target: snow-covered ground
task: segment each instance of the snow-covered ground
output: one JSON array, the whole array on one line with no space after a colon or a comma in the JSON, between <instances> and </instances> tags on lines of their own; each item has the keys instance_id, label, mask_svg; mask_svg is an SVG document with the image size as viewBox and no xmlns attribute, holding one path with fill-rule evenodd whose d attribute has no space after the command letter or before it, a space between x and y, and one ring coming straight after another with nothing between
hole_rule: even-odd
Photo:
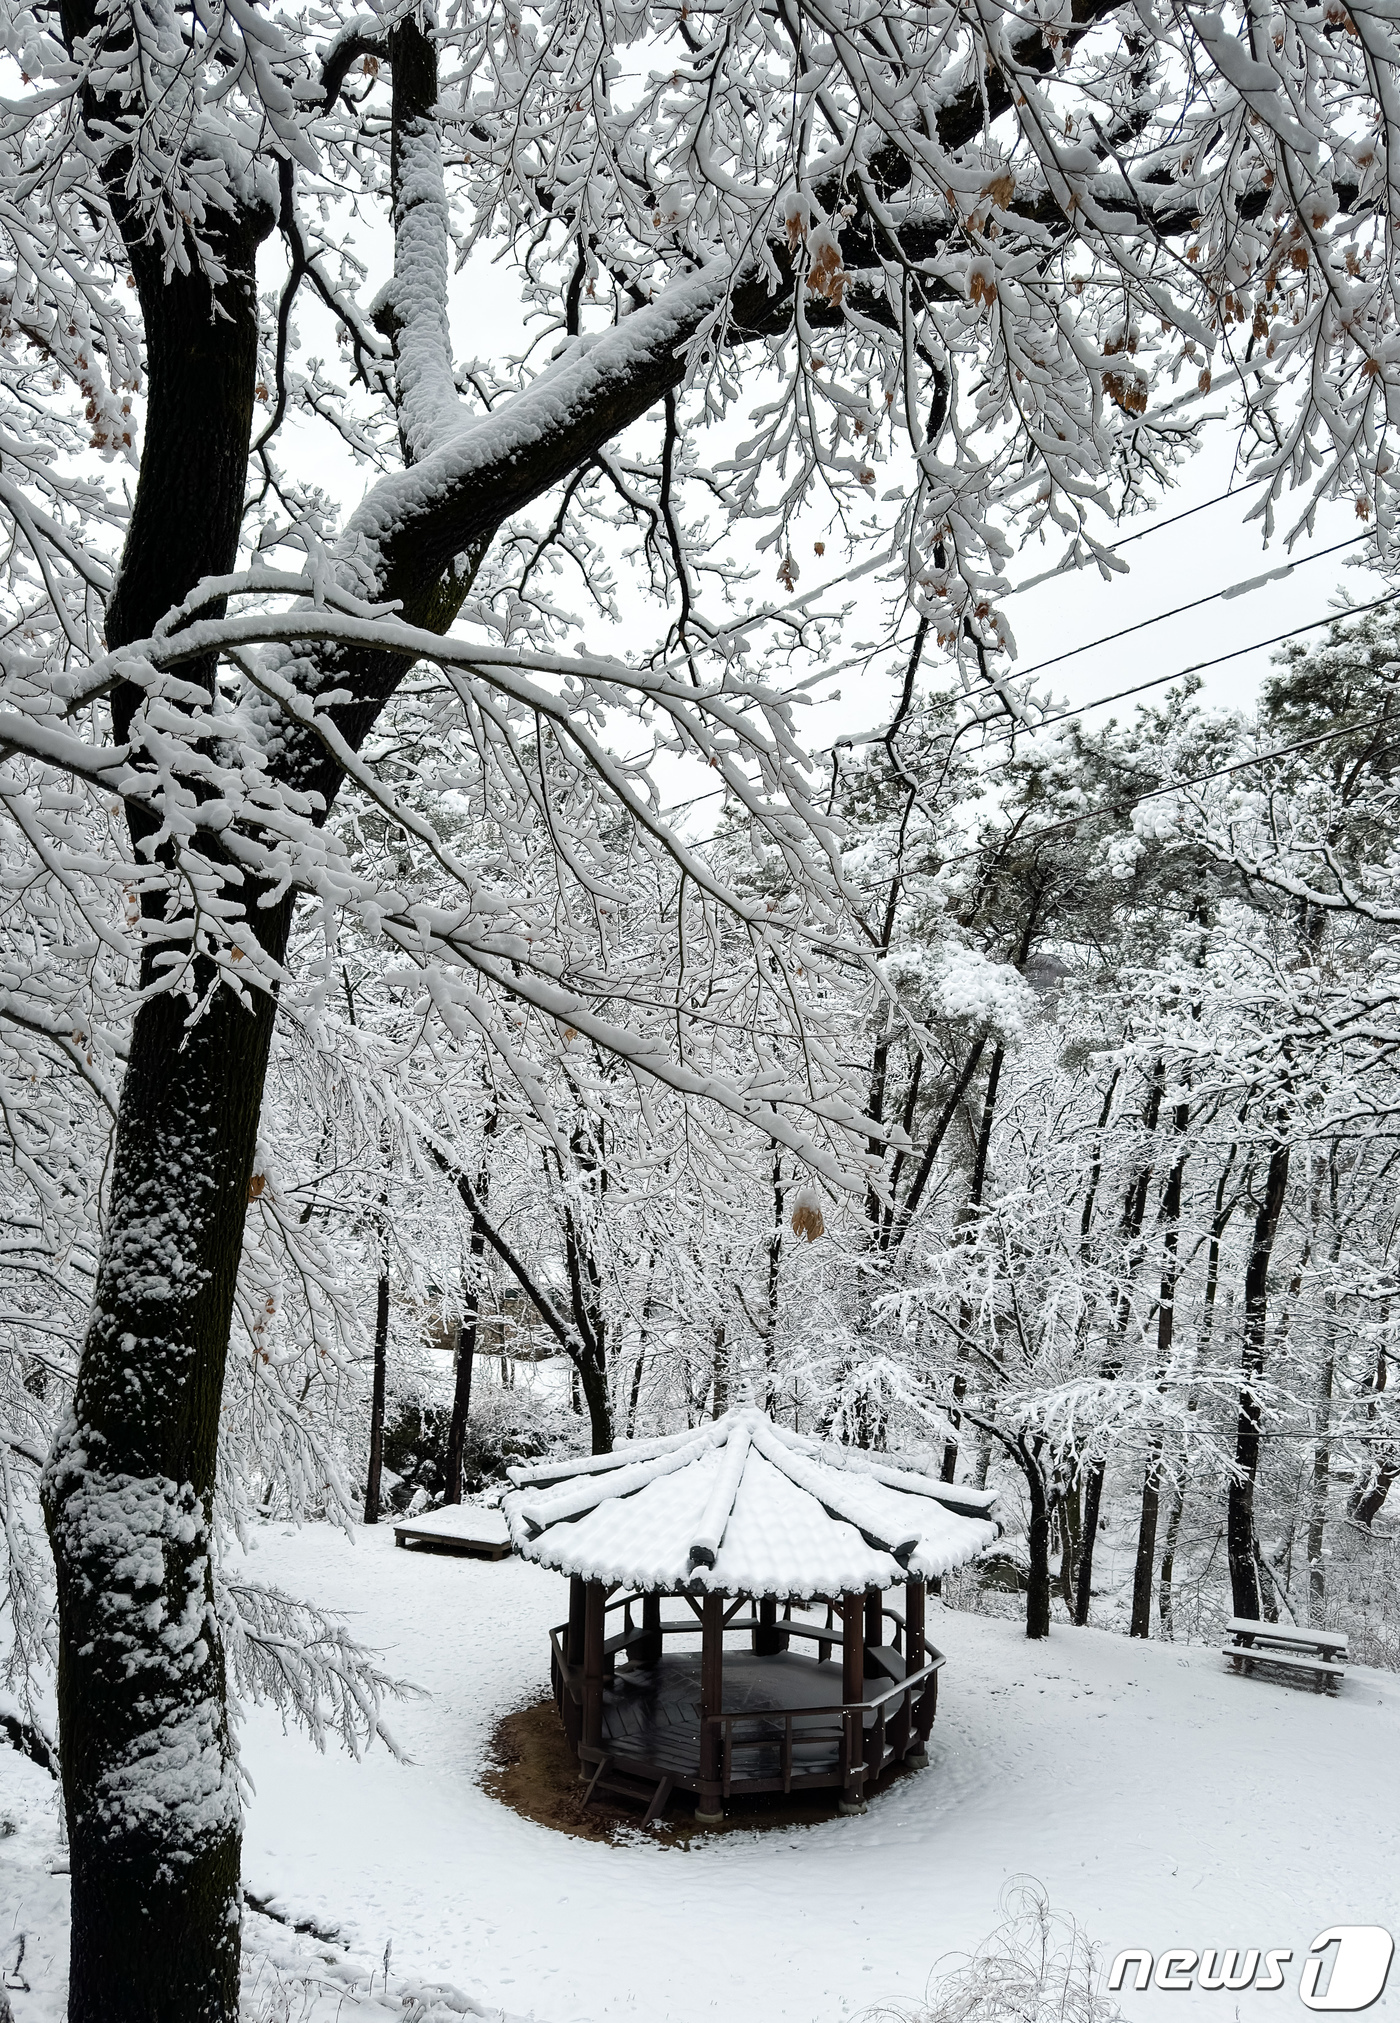
<instances>
[{"instance_id":1,"label":"snow-covered ground","mask_svg":"<svg viewBox=\"0 0 1400 2023\"><path fill-rule=\"evenodd\" d=\"M1400 1935L1400 1676L1354 1670L1337 1699L1228 1673L1218 1654L1059 1628L1047 1645L1028 1645L1015 1624L934 1609L930 1633L948 1655L929 1769L891 1790L861 1818L680 1846L594 1843L557 1835L497 1805L476 1781L495 1720L547 1690L546 1627L564 1613L564 1582L517 1560L489 1563L395 1551L388 1526L349 1541L323 1527L261 1533L254 1556L257 1574L351 1613L358 1633L428 1694L397 1709L391 1725L414 1761L403 1766L378 1747L360 1764L316 1750L265 1712L248 1717L242 1746L256 1788L246 1828L245 1884L279 1911L339 1936L330 1946L253 1918L253 1966L269 1990L290 1975L321 1973L328 2017L346 1988L376 1972L374 2009L349 2004L342 2017L401 2015L414 1985L445 1984L414 2016L449 2016L468 1998L492 2013L559 2023L634 2016L693 2023L716 2017L835 2023L885 2001L916 2001L941 1954L974 1946L998 1923L998 1895L1014 1874L1037 1877L1057 1909L1073 1913L1108 1961L1121 1948L1290 1948L1284 1993L1123 1995L1129 2017L1160 2023L1185 2010L1249 2022L1305 2013L1296 1994L1299 1964L1317 1933L1337 1923L1381 1925ZM16 2023L50 2023L62 1977L62 1889L48 1778L0 1747L0 1814L18 1829L0 1842L0 1967L9 1968L19 1930L32 1932L23 1970L32 1992L11 1991ZM1400 1972L1376 2011L1400 2012Z\"/></svg>"}]
</instances>

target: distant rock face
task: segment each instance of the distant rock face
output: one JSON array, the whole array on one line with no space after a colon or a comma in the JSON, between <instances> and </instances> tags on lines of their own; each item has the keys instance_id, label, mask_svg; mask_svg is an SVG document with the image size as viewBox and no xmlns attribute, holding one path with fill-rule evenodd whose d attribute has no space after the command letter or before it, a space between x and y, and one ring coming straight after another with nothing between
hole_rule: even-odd
<instances>
[{"instance_id":1,"label":"distant rock face","mask_svg":"<svg viewBox=\"0 0 1400 2023\"><path fill-rule=\"evenodd\" d=\"M1027 959L1024 969L1025 980L1039 997L1056 993L1064 981L1072 973L1069 966L1053 953L1037 952Z\"/></svg>"},{"instance_id":2,"label":"distant rock face","mask_svg":"<svg viewBox=\"0 0 1400 2023\"><path fill-rule=\"evenodd\" d=\"M417 1513L442 1501L447 1486L446 1451L450 1420L449 1407L413 1398L391 1399L384 1434L383 1508L386 1514ZM490 1481L505 1483L507 1466L540 1457L550 1443L541 1429L503 1424L499 1413L478 1413L469 1420L463 1462L463 1490L470 1495L479 1493Z\"/></svg>"},{"instance_id":3,"label":"distant rock face","mask_svg":"<svg viewBox=\"0 0 1400 2023\"><path fill-rule=\"evenodd\" d=\"M450 1415L444 1407L412 1400L396 1401L384 1430L385 1484L391 1471L396 1480L384 1493L385 1505L394 1514L423 1509L441 1496L446 1483L445 1454Z\"/></svg>"},{"instance_id":4,"label":"distant rock face","mask_svg":"<svg viewBox=\"0 0 1400 2023\"><path fill-rule=\"evenodd\" d=\"M987 1553L976 1565L975 1572L980 1588L1010 1593L1024 1593L1029 1585L1029 1566L1008 1550L994 1551Z\"/></svg>"}]
</instances>

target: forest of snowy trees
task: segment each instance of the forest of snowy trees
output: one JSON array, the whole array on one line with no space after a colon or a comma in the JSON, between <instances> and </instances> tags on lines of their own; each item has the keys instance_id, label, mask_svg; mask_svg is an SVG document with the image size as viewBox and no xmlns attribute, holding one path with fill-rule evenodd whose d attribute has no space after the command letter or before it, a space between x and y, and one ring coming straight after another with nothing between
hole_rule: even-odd
<instances>
[{"instance_id":1,"label":"forest of snowy trees","mask_svg":"<svg viewBox=\"0 0 1400 2023\"><path fill-rule=\"evenodd\" d=\"M6 6L0 165L0 1546L7 1736L60 1766L72 1863L72 2023L230 2023L237 2006L240 1828L235 1708L261 1696L358 1748L392 1683L330 1615L222 1568L227 1544L268 1514L344 1523L499 1480L505 1458L679 1428L747 1399L783 1421L1002 1490L1004 1551L949 1599L1023 1611L1031 1638L1103 1622L1151 1639L1204 1637L1230 1612L1344 1626L1363 1662L1400 1664L1392 1349L1400 1000L1399 628L1383 601L1285 648L1253 709L1218 708L1189 680L1086 719L1026 674L1057 642L1015 642L1003 601L1033 568L1117 571L1121 524L1156 507L1208 431L1230 436L1258 527L1283 541L1309 532L1319 502L1352 501L1374 567L1391 566L1396 494L1397 27L1384 5L941 0L911 10L830 0L252 5L250 0L42 0ZM818 749L800 705L833 667L870 692L869 732ZM513 277L529 341L490 350L458 281L495 263Z\"/></svg>"}]
</instances>

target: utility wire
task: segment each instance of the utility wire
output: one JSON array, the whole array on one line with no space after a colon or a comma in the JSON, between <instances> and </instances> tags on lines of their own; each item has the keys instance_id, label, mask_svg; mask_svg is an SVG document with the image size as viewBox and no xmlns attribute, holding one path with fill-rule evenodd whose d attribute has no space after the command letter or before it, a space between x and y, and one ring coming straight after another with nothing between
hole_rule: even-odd
<instances>
[{"instance_id":1,"label":"utility wire","mask_svg":"<svg viewBox=\"0 0 1400 2023\"><path fill-rule=\"evenodd\" d=\"M1398 593L1390 593L1367 604L1352 606L1245 646L1075 706L1046 717L1035 725L999 733L1004 740L1018 734L1031 735L1046 725L1065 720L1195 674L1334 623L1340 623L1395 603ZM729 792L722 786L658 811L666 818ZM887 733L881 732L838 741L838 745L882 743ZM1006 769L1007 761L979 776L987 779ZM828 747L826 756L839 747ZM1253 759L1245 764L1261 762Z\"/></svg>"},{"instance_id":2,"label":"utility wire","mask_svg":"<svg viewBox=\"0 0 1400 2023\"><path fill-rule=\"evenodd\" d=\"M1115 554L1124 547L1156 534L1230 499L1238 498L1267 480L1261 477L1246 482L1162 520L1155 520L1149 525L1112 543L1105 544L1104 553ZM1054 567L1013 586L1005 593L1001 601L1042 584L1064 573L1064 563ZM1075 573L1087 566L1087 558L1075 565Z\"/></svg>"},{"instance_id":3,"label":"utility wire","mask_svg":"<svg viewBox=\"0 0 1400 2023\"><path fill-rule=\"evenodd\" d=\"M1046 725L1068 719L1185 678L1281 643L1315 629L1362 615L1395 603L1400 593L1390 592L1363 605L1349 606L1283 632L1148 680L1047 715L1031 725L1018 725L1015 731L999 733L1002 737L1034 733ZM838 740L828 753L843 745L883 743L888 733L882 731ZM924 706L908 714L927 714L932 706ZM1089 646L1071 652L1090 651Z\"/></svg>"},{"instance_id":4,"label":"utility wire","mask_svg":"<svg viewBox=\"0 0 1400 2023\"><path fill-rule=\"evenodd\" d=\"M1008 678L1023 680L1084 653L1093 651L1155 625L1201 608L1216 601L1227 601L1291 574L1296 568L1314 560L1326 558L1370 538L1364 534L1350 537L1328 548L1308 554L1273 570L1228 586L1182 605L1140 621L1026 668L1008 670Z\"/></svg>"}]
</instances>

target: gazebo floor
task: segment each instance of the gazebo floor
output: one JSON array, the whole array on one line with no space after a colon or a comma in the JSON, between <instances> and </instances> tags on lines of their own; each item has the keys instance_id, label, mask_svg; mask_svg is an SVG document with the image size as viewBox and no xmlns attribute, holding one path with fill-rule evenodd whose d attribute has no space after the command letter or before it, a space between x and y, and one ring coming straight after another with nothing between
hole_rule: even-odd
<instances>
[{"instance_id":1,"label":"gazebo floor","mask_svg":"<svg viewBox=\"0 0 1400 2023\"><path fill-rule=\"evenodd\" d=\"M620 1665L603 1695L603 1750L621 1768L638 1767L692 1786L700 1774L701 1654L675 1652L648 1666ZM727 1652L723 1672L724 1712L760 1715L769 1710L839 1707L842 1700L842 1665L789 1652L768 1656ZM794 1720L793 1781L833 1781L840 1773L840 1716L830 1714ZM782 1779L783 1720L744 1722L733 1738L733 1768L737 1781ZM865 1699L889 1684L887 1679L867 1682Z\"/></svg>"}]
</instances>

